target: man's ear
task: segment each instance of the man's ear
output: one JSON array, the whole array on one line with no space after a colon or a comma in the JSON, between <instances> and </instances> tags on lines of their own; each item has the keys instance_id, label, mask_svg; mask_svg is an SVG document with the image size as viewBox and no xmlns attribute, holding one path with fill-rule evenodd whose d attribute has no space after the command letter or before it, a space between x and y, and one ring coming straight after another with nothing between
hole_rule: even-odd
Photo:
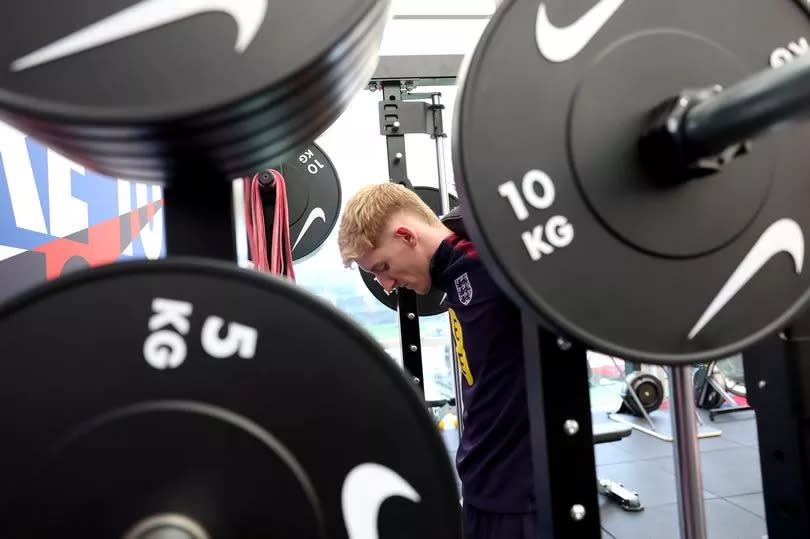
<instances>
[{"instance_id":1,"label":"man's ear","mask_svg":"<svg viewBox=\"0 0 810 539\"><path fill-rule=\"evenodd\" d=\"M399 226L395 231L395 237L404 241L410 246L415 246L416 242L416 235L412 229L406 226Z\"/></svg>"}]
</instances>

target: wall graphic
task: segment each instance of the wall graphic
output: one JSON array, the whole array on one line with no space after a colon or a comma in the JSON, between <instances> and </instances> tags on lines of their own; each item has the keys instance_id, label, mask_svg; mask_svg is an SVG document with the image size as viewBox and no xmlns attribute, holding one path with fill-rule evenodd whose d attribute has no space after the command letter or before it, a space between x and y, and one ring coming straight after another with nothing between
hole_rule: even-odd
<instances>
[{"instance_id":1,"label":"wall graphic","mask_svg":"<svg viewBox=\"0 0 810 539\"><path fill-rule=\"evenodd\" d=\"M94 173L43 146L9 125L0 122L0 302L44 281L53 279L73 270L121 261L141 259L156 259L165 256L161 189L157 186L114 179Z\"/></svg>"}]
</instances>

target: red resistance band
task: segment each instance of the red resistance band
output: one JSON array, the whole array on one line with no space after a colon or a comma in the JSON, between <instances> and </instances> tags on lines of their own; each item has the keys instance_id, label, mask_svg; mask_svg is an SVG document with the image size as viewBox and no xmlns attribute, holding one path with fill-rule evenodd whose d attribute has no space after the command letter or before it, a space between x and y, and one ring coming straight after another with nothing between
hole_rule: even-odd
<instances>
[{"instance_id":1,"label":"red resistance band","mask_svg":"<svg viewBox=\"0 0 810 539\"><path fill-rule=\"evenodd\" d=\"M251 180L245 179L245 202L247 230L251 261L257 270L285 276L295 282L295 278L292 257L286 184L281 173L272 169L268 169L274 180L271 188L275 190L275 202L273 210L272 237L268 238L266 232L264 212L261 195L263 188L259 180L259 174L255 175ZM270 252L268 257L268 243L270 247Z\"/></svg>"}]
</instances>

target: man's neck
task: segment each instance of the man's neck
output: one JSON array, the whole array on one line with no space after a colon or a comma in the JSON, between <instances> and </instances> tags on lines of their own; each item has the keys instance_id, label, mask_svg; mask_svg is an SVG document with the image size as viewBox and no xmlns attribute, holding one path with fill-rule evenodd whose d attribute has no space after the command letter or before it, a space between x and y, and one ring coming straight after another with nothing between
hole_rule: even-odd
<instances>
[{"instance_id":1,"label":"man's neck","mask_svg":"<svg viewBox=\"0 0 810 539\"><path fill-rule=\"evenodd\" d=\"M431 227L424 236L426 248L432 257L438 249L442 242L448 237L454 234L454 232L442 224L441 226Z\"/></svg>"}]
</instances>

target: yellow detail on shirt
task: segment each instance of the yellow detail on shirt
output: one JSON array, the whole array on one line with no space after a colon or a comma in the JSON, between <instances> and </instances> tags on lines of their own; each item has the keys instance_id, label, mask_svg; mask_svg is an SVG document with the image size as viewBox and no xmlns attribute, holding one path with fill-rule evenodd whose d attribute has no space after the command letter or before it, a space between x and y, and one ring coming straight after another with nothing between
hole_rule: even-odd
<instances>
[{"instance_id":1,"label":"yellow detail on shirt","mask_svg":"<svg viewBox=\"0 0 810 539\"><path fill-rule=\"evenodd\" d=\"M474 379L468 363L464 346L463 331L460 323L453 308L448 309L451 323L451 330L454 338L457 358L460 370L468 384L471 387L474 383Z\"/></svg>"}]
</instances>

